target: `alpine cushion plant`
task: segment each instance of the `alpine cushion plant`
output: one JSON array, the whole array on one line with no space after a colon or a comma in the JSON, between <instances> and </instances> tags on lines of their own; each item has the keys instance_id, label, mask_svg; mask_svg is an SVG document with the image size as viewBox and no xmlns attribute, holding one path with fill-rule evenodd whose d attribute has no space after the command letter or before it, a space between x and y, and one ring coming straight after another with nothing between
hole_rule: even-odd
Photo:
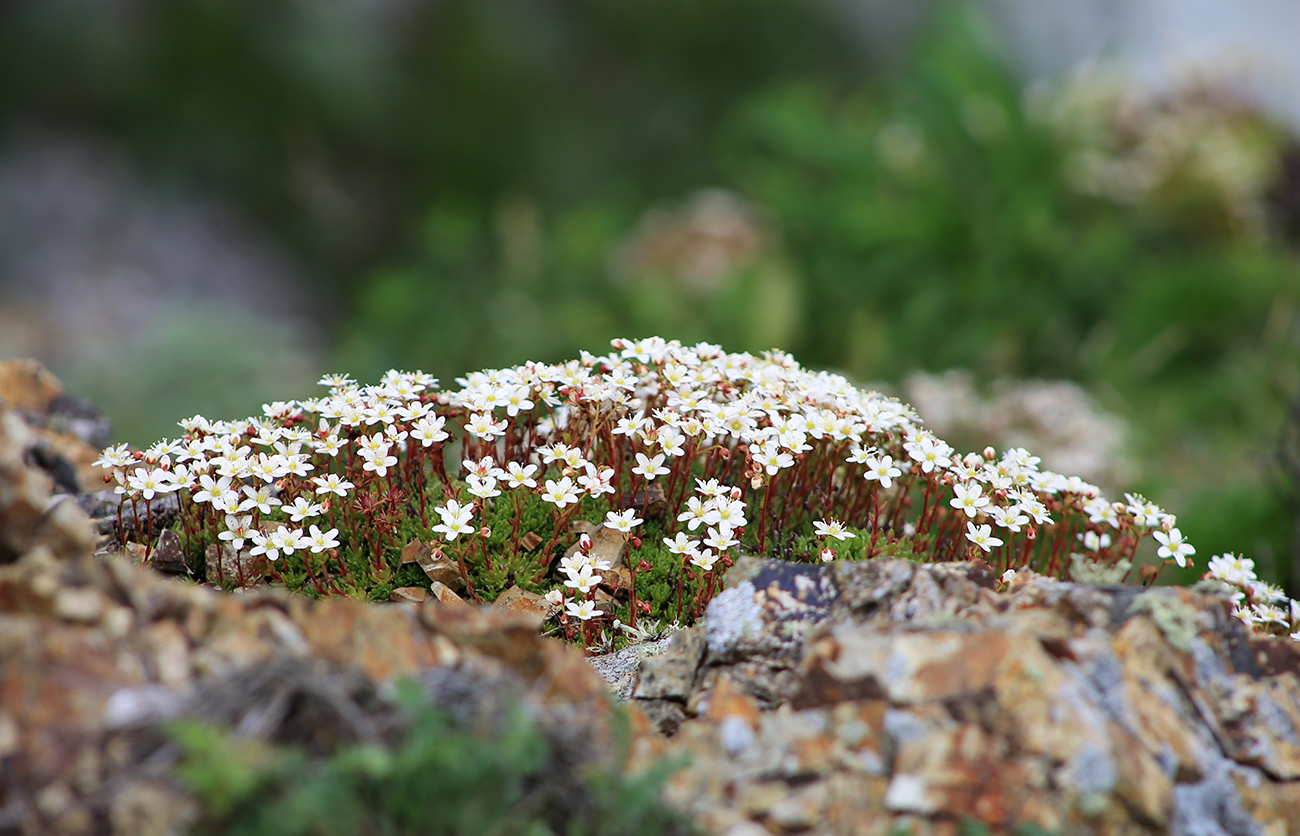
<instances>
[{"instance_id":1,"label":"alpine cushion plant","mask_svg":"<svg viewBox=\"0 0 1300 836\"><path fill-rule=\"evenodd\" d=\"M317 595L356 594L384 600L402 572L418 583L418 569L400 564L400 549L412 536L428 540L436 555L453 561L469 598L488 602L509 585L544 594L568 637L578 625L586 647L601 624L636 632L638 617L679 621L697 618L720 587L721 575L743 553L811 560L900 556L933 562L982 558L1014 586L1030 571L1059 578L1110 577L1152 583L1169 562L1184 566L1195 553L1169 514L1136 494L1111 503L1091 484L1039 468L1039 459L1022 448L962 454L927 430L912 409L895 399L857 389L840 375L804 369L783 351L731 354L712 344L686 345L655 338L613 341L613 352L555 365L536 363L469 374L450 392L424 373L388 372L377 385L364 386L337 374L321 379L329 394L317 399L267 404L261 417L217 422L198 416L180 422L184 435L138 451L109 447L99 461L120 494L119 536L139 531L152 540L151 497L177 492L181 511L178 527L197 567L209 545L264 558L273 580ZM1300 631L1300 607L1255 578L1250 561L1226 555L1212 559L1207 577L1227 583L1243 620L1260 630L1290 634ZM570 549L566 541L578 520L616 539L617 557L595 554L588 534ZM1158 546L1151 563L1138 560L1138 549L1148 537ZM224 585L244 585L249 578L217 576Z\"/></svg>"}]
</instances>

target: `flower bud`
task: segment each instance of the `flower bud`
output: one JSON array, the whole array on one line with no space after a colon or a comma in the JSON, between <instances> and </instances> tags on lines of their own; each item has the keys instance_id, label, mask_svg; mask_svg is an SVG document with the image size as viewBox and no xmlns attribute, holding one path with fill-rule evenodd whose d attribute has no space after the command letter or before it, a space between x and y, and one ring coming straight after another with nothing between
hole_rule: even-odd
<instances>
[{"instance_id":1,"label":"flower bud","mask_svg":"<svg viewBox=\"0 0 1300 836\"><path fill-rule=\"evenodd\" d=\"M649 615L651 612L651 607L649 603L645 601L638 601L638 610L641 614L645 615Z\"/></svg>"},{"instance_id":2,"label":"flower bud","mask_svg":"<svg viewBox=\"0 0 1300 836\"><path fill-rule=\"evenodd\" d=\"M996 456L996 450L991 446L986 446L982 452L982 455L985 460L992 461Z\"/></svg>"},{"instance_id":3,"label":"flower bud","mask_svg":"<svg viewBox=\"0 0 1300 836\"><path fill-rule=\"evenodd\" d=\"M652 570L653 566L649 562L645 560L641 560L638 564L637 568L639 572L647 572Z\"/></svg>"},{"instance_id":4,"label":"flower bud","mask_svg":"<svg viewBox=\"0 0 1300 836\"><path fill-rule=\"evenodd\" d=\"M640 537L633 536L630 541L630 544L633 549L640 549L642 546L642 541Z\"/></svg>"},{"instance_id":5,"label":"flower bud","mask_svg":"<svg viewBox=\"0 0 1300 836\"><path fill-rule=\"evenodd\" d=\"M593 543L590 535L585 533L581 535L579 542L581 551L589 553L593 546Z\"/></svg>"}]
</instances>

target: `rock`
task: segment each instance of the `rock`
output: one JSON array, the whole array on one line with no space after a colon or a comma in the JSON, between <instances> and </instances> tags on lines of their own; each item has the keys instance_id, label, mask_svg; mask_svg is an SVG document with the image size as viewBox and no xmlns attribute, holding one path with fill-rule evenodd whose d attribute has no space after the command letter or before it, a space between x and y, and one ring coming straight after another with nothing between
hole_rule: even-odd
<instances>
[{"instance_id":1,"label":"rock","mask_svg":"<svg viewBox=\"0 0 1300 836\"><path fill-rule=\"evenodd\" d=\"M401 587L392 590L389 601L404 602L420 603L429 599L429 591L421 587Z\"/></svg>"},{"instance_id":2,"label":"rock","mask_svg":"<svg viewBox=\"0 0 1300 836\"><path fill-rule=\"evenodd\" d=\"M667 498L662 485L653 481L647 486L637 491L635 495L628 500L627 506L632 509L640 516L647 520L663 521L667 518L668 512Z\"/></svg>"},{"instance_id":3,"label":"rock","mask_svg":"<svg viewBox=\"0 0 1300 836\"><path fill-rule=\"evenodd\" d=\"M104 472L92 466L109 439L109 422L94 406L67 393L60 382L36 361L27 359L0 360L0 411L14 414L32 430L34 436L27 450L28 458L52 478L58 490L73 494L90 492L102 488Z\"/></svg>"},{"instance_id":4,"label":"rock","mask_svg":"<svg viewBox=\"0 0 1300 836\"><path fill-rule=\"evenodd\" d=\"M463 589L464 581L455 562L445 558L430 556L418 561L421 568L432 583L442 585L452 589Z\"/></svg>"},{"instance_id":5,"label":"rock","mask_svg":"<svg viewBox=\"0 0 1300 836\"><path fill-rule=\"evenodd\" d=\"M400 564L404 565L418 561L421 556L428 557L431 553L431 546L417 538L409 542L403 547L400 557Z\"/></svg>"},{"instance_id":6,"label":"rock","mask_svg":"<svg viewBox=\"0 0 1300 836\"><path fill-rule=\"evenodd\" d=\"M560 606L549 603L542 595L524 590L516 585L504 590L493 603L494 607L506 612L521 613L536 617L542 622L559 612Z\"/></svg>"},{"instance_id":7,"label":"rock","mask_svg":"<svg viewBox=\"0 0 1300 836\"><path fill-rule=\"evenodd\" d=\"M236 584L243 589L252 586L265 577L268 571L268 565L265 555L253 555L250 549L235 550L227 543L207 545L205 552L206 579L210 583L221 585L228 583Z\"/></svg>"},{"instance_id":8,"label":"rock","mask_svg":"<svg viewBox=\"0 0 1300 836\"><path fill-rule=\"evenodd\" d=\"M25 453L34 443L34 433L13 411L0 412L0 479L6 488L0 495L0 563L11 562L31 546L32 535L37 521L44 512L53 481L47 474L27 465L25 461Z\"/></svg>"},{"instance_id":9,"label":"rock","mask_svg":"<svg viewBox=\"0 0 1300 836\"><path fill-rule=\"evenodd\" d=\"M453 603L464 603L463 599L443 583L435 581L431 584L430 591L433 598L444 604Z\"/></svg>"},{"instance_id":10,"label":"rock","mask_svg":"<svg viewBox=\"0 0 1300 836\"><path fill-rule=\"evenodd\" d=\"M636 684L641 663L663 652L672 640L672 636L629 646L615 652L591 657L588 661L596 672L607 682L612 690L622 699L629 699Z\"/></svg>"},{"instance_id":11,"label":"rock","mask_svg":"<svg viewBox=\"0 0 1300 836\"><path fill-rule=\"evenodd\" d=\"M1300 825L1300 782L1295 771L1300 732L1300 682L1289 642L1250 636L1219 599L1187 590L1086 586L1040 578L1005 596L990 590L986 568L975 563L935 565L878 560L817 566L740 561L702 625L682 633L662 654L643 661L632 698L673 742L641 748L642 756L667 752L690 759L690 765L671 779L669 797L710 830L738 832L761 825L767 832L886 833L901 827L920 833L949 833L952 823L971 820L1000 833L1028 825L1054 832L1178 834L1295 832Z\"/></svg>"},{"instance_id":12,"label":"rock","mask_svg":"<svg viewBox=\"0 0 1300 836\"><path fill-rule=\"evenodd\" d=\"M443 557L431 544L415 539L404 546L401 555L401 564L416 563L421 567L432 582L439 583L457 590L464 585L456 563Z\"/></svg>"},{"instance_id":13,"label":"rock","mask_svg":"<svg viewBox=\"0 0 1300 836\"><path fill-rule=\"evenodd\" d=\"M174 530L166 529L160 535L150 554L149 561L150 566L156 570L168 574L182 574L189 573L179 536Z\"/></svg>"},{"instance_id":14,"label":"rock","mask_svg":"<svg viewBox=\"0 0 1300 836\"><path fill-rule=\"evenodd\" d=\"M51 405L65 393L61 383L37 361L29 359L11 359L0 361L0 401L10 408L24 411L34 415L43 415L48 413Z\"/></svg>"},{"instance_id":15,"label":"rock","mask_svg":"<svg viewBox=\"0 0 1300 836\"><path fill-rule=\"evenodd\" d=\"M594 559L607 561L612 568L622 566L627 543L622 533L603 526L594 526L584 521L575 521L573 529L578 535L586 534L592 539L592 547L588 553ZM582 548L580 539L566 550L564 557L571 558Z\"/></svg>"}]
</instances>

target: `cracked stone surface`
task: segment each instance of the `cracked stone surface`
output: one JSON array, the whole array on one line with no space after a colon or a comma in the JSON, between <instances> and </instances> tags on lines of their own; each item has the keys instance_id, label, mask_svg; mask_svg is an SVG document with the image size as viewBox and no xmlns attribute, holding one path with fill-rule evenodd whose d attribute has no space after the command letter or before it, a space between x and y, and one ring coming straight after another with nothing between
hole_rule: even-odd
<instances>
[{"instance_id":1,"label":"cracked stone surface","mask_svg":"<svg viewBox=\"0 0 1300 836\"><path fill-rule=\"evenodd\" d=\"M1029 824L1051 832L1089 834L1268 834L1300 832L1300 757L1300 650L1289 641L1250 636L1223 600L1184 589L1086 586L1041 578L1012 593L996 593L989 568L980 562L932 565L885 561L810 566L742 560L702 625L678 636L664 653L644 661L632 699L670 739L646 742L643 755L687 754L690 765L673 779L668 795L715 833L773 833L952 833L973 820L1001 833Z\"/></svg>"}]
</instances>

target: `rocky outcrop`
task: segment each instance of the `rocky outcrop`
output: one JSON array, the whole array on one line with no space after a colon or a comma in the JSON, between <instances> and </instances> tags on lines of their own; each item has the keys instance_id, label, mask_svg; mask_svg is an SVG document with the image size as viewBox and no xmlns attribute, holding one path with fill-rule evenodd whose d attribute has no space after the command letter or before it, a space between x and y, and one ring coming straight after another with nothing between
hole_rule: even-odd
<instances>
[{"instance_id":1,"label":"rocky outcrop","mask_svg":"<svg viewBox=\"0 0 1300 836\"><path fill-rule=\"evenodd\" d=\"M1032 825L1050 832L1101 834L1271 834L1300 832L1300 655L1294 642L1249 636L1221 599L1181 588L1097 587L1038 579L1011 594L998 594L984 564L923 565L883 560L812 567L757 560L742 563L708 611L706 624L679 634L667 652L644 661L633 698L673 739L645 751L688 756L689 764L671 783L671 800L689 810L713 833L894 833L953 833L974 821L1000 833Z\"/></svg>"},{"instance_id":2,"label":"rocky outcrop","mask_svg":"<svg viewBox=\"0 0 1300 836\"><path fill-rule=\"evenodd\" d=\"M59 381L36 361L28 359L0 360L0 409L13 414L24 423L33 437L25 447L25 454L31 463L51 477L55 492L69 494L92 492L103 487L103 473L92 466L101 449L109 443L109 421L94 405L67 392Z\"/></svg>"},{"instance_id":3,"label":"rocky outcrop","mask_svg":"<svg viewBox=\"0 0 1300 836\"><path fill-rule=\"evenodd\" d=\"M1300 832L1300 656L1295 643L1249 635L1222 599L1185 589L1068 584L1041 577L1003 593L983 562L931 565L892 560L810 565L742 559L700 625L674 635L669 644L632 648L590 663L570 647L537 637L540 615L527 608L477 610L453 598L379 606L346 599L315 601L272 591L230 595L161 576L128 555L95 555L93 526L77 502L55 493L56 478L33 452L43 437L26 412L0 406L0 834L163 834L183 832L198 814L196 803L170 775L176 756L159 730L162 719L196 717L319 754L348 742L388 742L402 733L402 719L387 695L391 682L411 678L453 715L476 726L500 716L510 699L523 699L556 746L557 781L584 762L614 763L612 709L603 673L632 703L634 766L665 756L685 763L668 785L667 797L712 833L753 836L769 833L855 834L991 832L1267 836Z\"/></svg>"}]
</instances>

